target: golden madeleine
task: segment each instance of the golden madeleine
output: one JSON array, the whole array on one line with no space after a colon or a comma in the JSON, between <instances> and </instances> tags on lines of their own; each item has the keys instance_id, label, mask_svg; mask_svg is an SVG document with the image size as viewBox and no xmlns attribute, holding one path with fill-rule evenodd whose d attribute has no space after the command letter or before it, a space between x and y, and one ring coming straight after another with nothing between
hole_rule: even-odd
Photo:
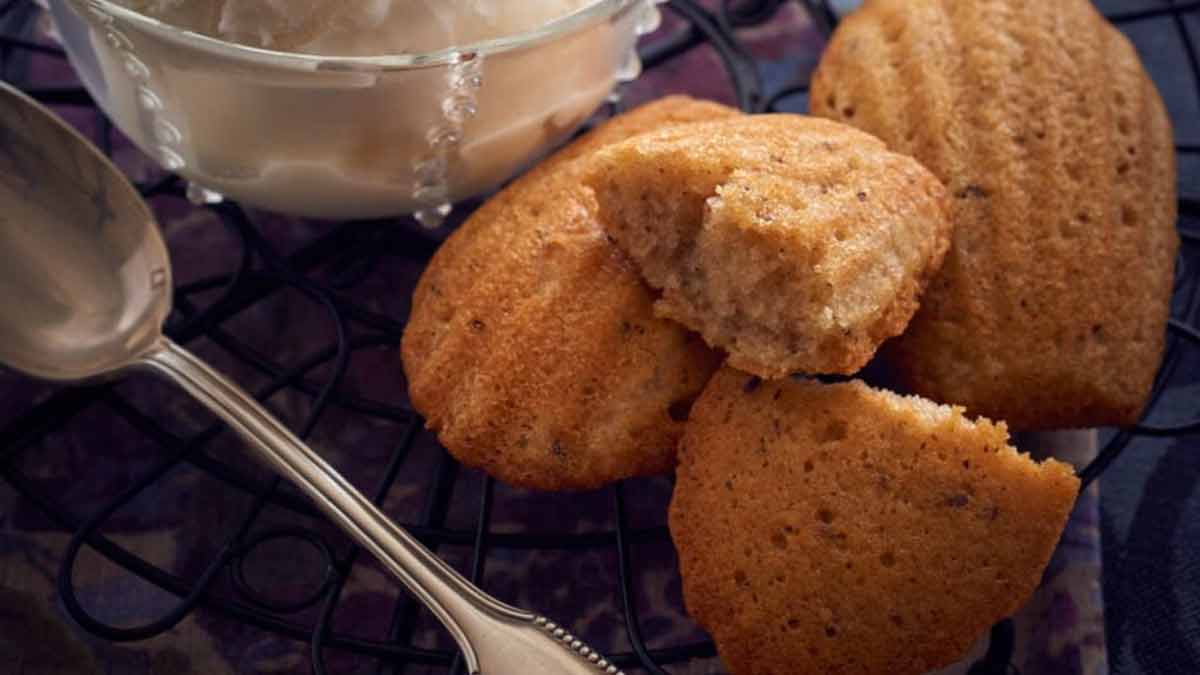
<instances>
[{"instance_id":1,"label":"golden madeleine","mask_svg":"<svg viewBox=\"0 0 1200 675\"><path fill-rule=\"evenodd\" d=\"M671 124L740 114L728 107L672 96L614 119L547 160L486 203L440 249L420 279L401 349L411 400L444 445L460 461L516 486L550 490L594 488L622 478L670 471L688 409L721 359L681 326L653 316L653 296L623 254L612 245L597 222L594 197L580 182L577 159L604 145Z\"/></svg>"},{"instance_id":2,"label":"golden madeleine","mask_svg":"<svg viewBox=\"0 0 1200 675\"><path fill-rule=\"evenodd\" d=\"M1175 156L1170 122L1162 101L1130 42L1085 0L961 2L937 0L870 0L840 25L822 59L812 85L812 113L854 125L883 139L893 150L915 156L948 186L956 226L953 245L908 332L885 351L904 385L916 392L1028 430L1134 424L1144 407L1162 357L1178 247Z\"/></svg>"},{"instance_id":3,"label":"golden madeleine","mask_svg":"<svg viewBox=\"0 0 1200 675\"><path fill-rule=\"evenodd\" d=\"M993 623L1014 613L1033 593L1064 528L1080 485L1071 467L1052 460L1039 465L1010 447L1005 425L965 419L960 409L871 389L860 382L830 385L798 380L766 381L726 368L715 377L694 407L680 450L678 479L670 509L670 530L679 553L685 601L690 614L711 633L730 672L739 675L919 675L956 662Z\"/></svg>"}]
</instances>

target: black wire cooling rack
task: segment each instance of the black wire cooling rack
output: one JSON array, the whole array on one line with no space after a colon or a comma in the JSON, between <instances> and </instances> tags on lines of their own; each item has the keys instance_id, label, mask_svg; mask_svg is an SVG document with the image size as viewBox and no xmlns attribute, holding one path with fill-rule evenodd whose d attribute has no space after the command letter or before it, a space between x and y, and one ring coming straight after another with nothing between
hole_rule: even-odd
<instances>
[{"instance_id":1,"label":"black wire cooling rack","mask_svg":"<svg viewBox=\"0 0 1200 675\"><path fill-rule=\"evenodd\" d=\"M145 640L164 634L198 610L309 645L314 672L325 674L330 651L375 660L377 672L463 672L456 653L450 647L417 646L412 640L421 610L396 584L397 598L384 639L367 639L337 629L335 620L348 578L363 561L360 550L331 533L308 503L277 480L265 479L208 451L224 431L217 425L186 435L158 420L116 386L58 389L0 429L0 477L71 537L57 579L63 607L78 624L97 637L116 642ZM426 546L465 550L460 567L478 584L490 560L507 552L608 550L618 568L611 598L629 647L611 657L621 667L663 675L668 667L715 654L712 643L699 639L681 644L647 646L634 581L640 568L632 547L670 542L663 522L635 526L627 486L612 487L602 501L604 527L583 533L495 532L492 526L500 486L483 477L476 496L458 488L466 475L444 452L417 477L407 474L413 448L425 434L417 414L396 402L360 394L346 384L352 359L365 351L398 346L404 325L355 292L390 258L419 263L431 257L441 239L408 221L350 222L332 225L285 254L260 224L234 203L211 207L238 245L221 256L237 261L232 270L178 286L168 335L182 344L206 340L261 378L260 401L288 391L310 402L295 430L307 439L333 409L362 423L373 420L395 425L394 444L380 456L369 492L381 504L399 479L423 481L428 489L418 514L395 514ZM113 515L178 470L199 472L250 503L241 518L208 535L223 542L212 559L187 576L144 558L103 533ZM118 496L91 514L77 515L70 505L40 489L19 460L64 426L89 413L119 418L156 450L153 461ZM739 39L739 29L769 22L789 0L734 0L705 4L690 0L671 0L666 9L682 19L677 29L656 36L641 47L645 68L650 71L707 44L717 51L738 102L747 111L767 111L801 100L808 85L794 82L768 89L759 63ZM114 131L79 86L49 87L28 81L24 67L32 54L62 60L60 48L30 38L29 25L39 10L28 0L0 0L0 74L43 102L95 116L99 146L112 153ZM72 574L85 547L175 599L172 608L142 626L123 626L94 616L80 599ZM283 292L299 292L326 315L331 337L324 348L292 361L260 350L239 333L245 314ZM1179 369L1186 348L1199 342L1200 283L1181 257L1169 350L1153 395L1152 411ZM275 546L318 561L311 586L285 600L274 596L249 579L245 563L260 547ZM1108 16L1123 29L1146 21L1173 22L1183 46L1182 63L1200 83L1200 64L1186 22L1200 19L1200 2L1170 2ZM1086 485L1091 483L1138 438L1180 436L1200 431L1200 421L1168 426L1142 426L1114 434L1093 463L1080 471ZM1013 626L1007 621L994 628L989 652L971 671L973 675L1012 673ZM146 199L181 202L186 187L178 177L166 175L138 185ZM826 34L836 25L837 15L828 1L799 3ZM298 516L300 525L263 526L264 512L277 509ZM474 527L449 527L446 515L454 508L475 510ZM1198 223L1200 203L1184 198L1180 204L1183 223ZM1186 247L1197 244L1197 233L1181 227ZM1197 155L1197 145L1179 145L1181 156Z\"/></svg>"}]
</instances>

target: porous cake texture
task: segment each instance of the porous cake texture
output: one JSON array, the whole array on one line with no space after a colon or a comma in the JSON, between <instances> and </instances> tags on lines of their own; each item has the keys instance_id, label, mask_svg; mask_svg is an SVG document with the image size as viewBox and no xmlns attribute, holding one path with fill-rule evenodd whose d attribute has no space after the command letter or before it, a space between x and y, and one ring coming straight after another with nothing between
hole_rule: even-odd
<instances>
[{"instance_id":1,"label":"porous cake texture","mask_svg":"<svg viewBox=\"0 0 1200 675\"><path fill-rule=\"evenodd\" d=\"M666 129L605 148L590 160L586 182L596 191L601 221L617 243L635 262L649 284L663 293L655 311L700 332L709 344L728 352L731 365L769 379L796 372L850 374L863 367L883 341L902 332L917 308L920 294L943 261L951 230L944 188L937 179L912 159L888 151L880 140L847 126L792 114L737 117Z\"/></svg>"}]
</instances>

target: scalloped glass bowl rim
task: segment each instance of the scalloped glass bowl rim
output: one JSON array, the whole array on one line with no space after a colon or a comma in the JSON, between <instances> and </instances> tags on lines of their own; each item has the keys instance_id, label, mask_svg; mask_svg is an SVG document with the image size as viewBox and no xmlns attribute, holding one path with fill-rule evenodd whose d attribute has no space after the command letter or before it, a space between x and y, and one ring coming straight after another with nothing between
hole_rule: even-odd
<instances>
[{"instance_id":1,"label":"scalloped glass bowl rim","mask_svg":"<svg viewBox=\"0 0 1200 675\"><path fill-rule=\"evenodd\" d=\"M108 0L66 0L86 12L86 5L98 6L106 12L141 29L181 45L219 56L240 57L266 65L305 71L356 71L377 72L433 68L468 61L479 55L491 55L542 44L580 29L594 25L642 2L659 4L667 0L594 0L591 4L550 22L534 30L503 37L422 53L375 56L328 56L276 51L233 43L174 26Z\"/></svg>"}]
</instances>

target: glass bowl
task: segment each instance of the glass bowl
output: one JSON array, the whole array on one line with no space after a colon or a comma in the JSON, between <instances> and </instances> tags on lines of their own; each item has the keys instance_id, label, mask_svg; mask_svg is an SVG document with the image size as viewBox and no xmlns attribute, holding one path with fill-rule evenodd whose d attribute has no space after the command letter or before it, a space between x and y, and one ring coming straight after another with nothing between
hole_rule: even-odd
<instances>
[{"instance_id":1,"label":"glass bowl","mask_svg":"<svg viewBox=\"0 0 1200 675\"><path fill-rule=\"evenodd\" d=\"M72 62L93 97L126 135L167 170L181 174L194 184L189 193L199 199L231 198L253 206L301 216L342 219L383 217L414 213L426 224L435 225L453 202L487 191L566 138L599 107L618 82L635 78L641 72L635 49L638 36L657 28L659 0L600 0L532 32L430 53L367 57L333 57L277 52L233 44L171 26L105 0L48 0L50 8Z\"/></svg>"}]
</instances>

